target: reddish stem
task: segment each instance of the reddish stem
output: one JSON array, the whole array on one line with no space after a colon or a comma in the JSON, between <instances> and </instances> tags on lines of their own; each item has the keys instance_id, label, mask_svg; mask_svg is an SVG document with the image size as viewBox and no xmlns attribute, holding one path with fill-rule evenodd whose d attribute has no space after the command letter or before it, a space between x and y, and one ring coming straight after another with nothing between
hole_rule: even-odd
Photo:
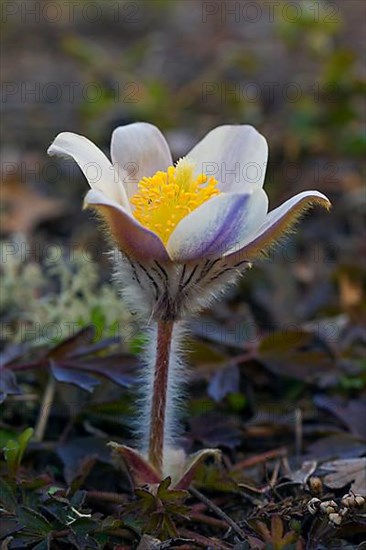
<instances>
[{"instance_id":1,"label":"reddish stem","mask_svg":"<svg viewBox=\"0 0 366 550\"><path fill-rule=\"evenodd\" d=\"M151 422L149 440L149 462L155 467L159 474L162 474L163 462L163 454L166 408L168 384L169 363L173 326L173 322L167 322L159 321L157 328L157 340L156 355L151 414Z\"/></svg>"}]
</instances>

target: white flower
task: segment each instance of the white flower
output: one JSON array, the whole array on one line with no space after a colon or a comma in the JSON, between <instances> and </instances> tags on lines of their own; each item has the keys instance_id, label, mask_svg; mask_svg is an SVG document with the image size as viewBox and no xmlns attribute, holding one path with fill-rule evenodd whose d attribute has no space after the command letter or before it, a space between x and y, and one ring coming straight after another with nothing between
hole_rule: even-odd
<instances>
[{"instance_id":1,"label":"white flower","mask_svg":"<svg viewBox=\"0 0 366 550\"><path fill-rule=\"evenodd\" d=\"M183 452L176 448L176 413L181 401L180 390L184 377L179 351L179 326L175 322L186 315L199 310L237 278L253 259L263 252L291 227L301 213L314 202L329 208L329 199L317 191L306 191L295 196L268 213L268 198L263 188L268 152L266 140L251 126L222 126L213 130L174 166L169 148L161 132L151 124L137 123L117 128L112 134L111 161L87 138L71 133L60 133L49 148L49 154L73 157L87 178L91 188L85 198L85 205L96 210L117 246L117 273L123 285L125 298L131 307L156 321L156 329L150 336L151 347L146 354L145 377L136 433L140 435L140 451L113 444L114 453L127 464L137 483L157 483L167 475L172 475L175 487L188 487L197 466L207 453L217 455L215 450L207 450L187 460Z\"/></svg>"},{"instance_id":2,"label":"white flower","mask_svg":"<svg viewBox=\"0 0 366 550\"><path fill-rule=\"evenodd\" d=\"M147 123L136 123L117 128L113 133L111 143L111 163L101 151L85 137L67 132L58 135L48 150L48 154L71 157L76 161L87 178L91 188L85 198L85 205L94 208L102 217L120 252L118 262L121 279L130 282L125 296L133 306L144 302L144 312L157 319L174 320L189 312L199 310L228 283L233 282L253 258L265 251L292 226L302 212L315 202L329 209L330 203L326 196L317 191L307 191L297 194L272 211L268 212L268 199L263 187L268 154L266 139L252 127L245 125L217 127L206 135L189 153L174 166L166 140L156 127Z\"/></svg>"}]
</instances>

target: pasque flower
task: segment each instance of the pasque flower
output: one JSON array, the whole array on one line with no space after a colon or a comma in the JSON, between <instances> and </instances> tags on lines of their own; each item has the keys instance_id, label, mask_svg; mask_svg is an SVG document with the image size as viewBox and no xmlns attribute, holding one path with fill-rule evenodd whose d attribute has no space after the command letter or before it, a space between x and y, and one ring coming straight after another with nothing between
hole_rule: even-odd
<instances>
[{"instance_id":1,"label":"pasque flower","mask_svg":"<svg viewBox=\"0 0 366 550\"><path fill-rule=\"evenodd\" d=\"M148 362L153 365L148 371L144 401L145 416L143 422L147 427L143 434L142 453L148 456L150 465L159 477L170 471L174 446L172 439L175 424L173 411L182 372L176 348L179 330L175 323L205 306L231 283L235 282L245 268L290 229L305 210L316 203L329 209L330 203L326 196L317 191L305 191L294 196L272 211L268 211L268 199L263 187L268 155L266 139L252 127L247 125L221 126L211 131L183 158L174 165L166 140L156 127L147 123L136 123L117 128L111 136L111 163L103 152L85 137L67 132L58 135L48 150L49 154L72 157L78 164L88 180L91 188L85 198L85 205L98 213L117 247L116 272L123 285L124 298L157 326Z\"/></svg>"}]
</instances>

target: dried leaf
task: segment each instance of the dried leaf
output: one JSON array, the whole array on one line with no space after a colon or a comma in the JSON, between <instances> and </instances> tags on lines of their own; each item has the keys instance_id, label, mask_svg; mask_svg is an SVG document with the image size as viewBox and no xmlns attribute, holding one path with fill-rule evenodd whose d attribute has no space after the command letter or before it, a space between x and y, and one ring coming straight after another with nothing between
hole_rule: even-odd
<instances>
[{"instance_id":1,"label":"dried leaf","mask_svg":"<svg viewBox=\"0 0 366 550\"><path fill-rule=\"evenodd\" d=\"M322 465L322 468L328 471L333 471L334 473L327 474L324 479L324 483L331 488L339 489L351 483L350 489L356 494L366 496L366 458L355 458L353 459L337 460L326 463Z\"/></svg>"},{"instance_id":2,"label":"dried leaf","mask_svg":"<svg viewBox=\"0 0 366 550\"><path fill-rule=\"evenodd\" d=\"M311 444L307 448L306 458L320 460L320 459L327 460L337 457L342 459L353 458L363 455L366 451L366 442L350 434L340 432L320 439Z\"/></svg>"},{"instance_id":3,"label":"dried leaf","mask_svg":"<svg viewBox=\"0 0 366 550\"><path fill-rule=\"evenodd\" d=\"M312 342L313 338L312 334L304 331L285 331L281 332L275 332L263 339L260 344L258 350L258 359L273 373L277 375L293 378L307 383L316 384L321 387L325 387L333 385L337 382L339 375L334 361L330 355L324 351L313 348Z\"/></svg>"},{"instance_id":4,"label":"dried leaf","mask_svg":"<svg viewBox=\"0 0 366 550\"><path fill-rule=\"evenodd\" d=\"M244 322L235 322L232 329L228 326L223 325L215 321L211 318L201 318L200 321L193 321L190 327L191 332L200 339L231 348L242 351L244 346L248 340L252 342L253 332L253 324L248 324Z\"/></svg>"},{"instance_id":5,"label":"dried leaf","mask_svg":"<svg viewBox=\"0 0 366 550\"><path fill-rule=\"evenodd\" d=\"M233 449L240 444L241 434L238 424L234 418L230 417L226 417L218 413L210 413L204 414L189 420L190 430L189 436L192 440L202 442L206 447L215 448L221 446Z\"/></svg>"},{"instance_id":6,"label":"dried leaf","mask_svg":"<svg viewBox=\"0 0 366 550\"><path fill-rule=\"evenodd\" d=\"M366 424L365 420L366 416L366 402L362 400L345 400L338 396L328 397L324 395L315 396L314 401L317 406L330 412L342 421L343 424L349 428L350 432L357 436L366 438Z\"/></svg>"},{"instance_id":7,"label":"dried leaf","mask_svg":"<svg viewBox=\"0 0 366 550\"><path fill-rule=\"evenodd\" d=\"M58 199L48 197L17 179L9 180L2 182L2 201L4 205L4 210L1 217L1 233L7 235L15 233L31 236L38 224L46 220L50 220L60 217L64 209L64 202Z\"/></svg>"},{"instance_id":8,"label":"dried leaf","mask_svg":"<svg viewBox=\"0 0 366 550\"><path fill-rule=\"evenodd\" d=\"M290 471L286 472L285 477L289 479L293 482L300 485L304 486L307 482L309 478L314 472L317 466L317 461L306 461L302 463L301 467L295 471Z\"/></svg>"}]
</instances>

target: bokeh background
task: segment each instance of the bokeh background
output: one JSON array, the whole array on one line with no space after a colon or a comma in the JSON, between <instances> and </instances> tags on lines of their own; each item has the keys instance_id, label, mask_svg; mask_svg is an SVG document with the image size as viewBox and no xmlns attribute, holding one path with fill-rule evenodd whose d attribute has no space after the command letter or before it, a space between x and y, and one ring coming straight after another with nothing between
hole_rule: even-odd
<instances>
[{"instance_id":1,"label":"bokeh background","mask_svg":"<svg viewBox=\"0 0 366 550\"><path fill-rule=\"evenodd\" d=\"M57 133L66 130L84 134L108 152L111 131L118 125L138 120L150 121L162 128L177 160L210 129L222 123L252 123L267 137L271 153L266 186L273 207L300 190L315 188L327 193L335 206L330 215L315 210L301 226L300 232L246 278L240 300L255 302L257 321L268 329L282 323L298 323L319 315L330 315L362 306L362 257L364 252L362 212L365 141L365 4L359 0L335 1L258 2L174 1L22 1L10 0L2 3L2 118L1 123L2 189L1 236L8 246L4 267L7 284L4 299L7 316L12 309L28 319L42 315L25 309L40 306L38 295L45 291L40 282L39 263L57 270L75 257L74 251L86 250L97 262L98 277L108 281L109 267L103 253L105 244L89 214L80 212L87 185L74 163L47 159L45 151ZM36 273L22 274L24 258ZM82 319L86 321L89 314L83 311ZM22 293L31 292L26 301ZM38 296L33 304L32 293Z\"/></svg>"},{"instance_id":2,"label":"bokeh background","mask_svg":"<svg viewBox=\"0 0 366 550\"><path fill-rule=\"evenodd\" d=\"M136 416L136 372L140 368L137 356L147 338L143 328L121 300L111 276L107 242L90 213L81 210L87 184L78 167L70 161L46 157L46 150L59 131L82 133L108 153L111 132L117 125L148 120L164 132L177 160L209 130L223 123L255 125L269 141L270 157L265 187L273 208L300 190L319 189L334 203L330 213L314 208L291 235L252 268L221 302L188 323L187 362L192 371L182 418L181 446L189 453L209 446L222 448L224 468L210 466L197 473L195 486L208 493L246 530L246 519L274 517L294 541L310 534L324 548L355 548L361 541L365 518L351 511L341 531L325 526L309 513L306 503L314 492L306 483L312 472L321 477L320 490L335 500L349 489L366 496L365 463L366 444L365 281L365 107L366 3L360 0L89 0L2 0L1 5L1 266L0 401L5 401L0 422L1 472L4 476L0 499L5 518L0 533L14 549L44 542L57 531L59 548L84 548L87 534L94 548L134 547L142 532L164 539L177 533L194 540L195 533L220 540L227 531L227 523L195 518L191 507L188 520L176 519L174 505L166 513L170 520L160 528L154 523L156 516L123 507L132 493L130 477L114 468L106 443L111 440L134 446L131 418ZM342 461L334 475L327 475L315 465L336 458ZM250 523L251 534L263 541L263 527ZM69 527L76 508L85 515Z\"/></svg>"},{"instance_id":3,"label":"bokeh background","mask_svg":"<svg viewBox=\"0 0 366 550\"><path fill-rule=\"evenodd\" d=\"M294 426L303 412L305 445L297 435L296 450L312 456L356 456L365 451L363 415L365 411L365 236L364 232L365 118L365 3L360 0L278 1L125 0L64 1L2 0L1 194L2 284L2 342L10 367L24 351L31 355L66 339L73 330L93 325L97 330L94 340L121 335L123 349L134 354L145 336L117 296L106 252L108 247L90 214L80 209L88 185L73 162L48 159L45 151L59 131L73 131L87 136L108 153L110 134L117 125L144 120L158 125L166 136L176 159L185 154L208 130L222 123L253 124L266 136L271 151L266 187L273 208L300 190L317 189L327 194L334 205L330 213L314 209L302 222L299 229L245 275L239 287L190 326L196 340L191 344L192 384L185 425L190 445L219 445L231 449L269 449L280 440L295 446ZM74 397L72 412L65 407L73 394L60 383L49 426L38 427L38 436L66 440L71 435L128 434L129 395L105 380L91 396ZM35 424L47 377L30 369L26 377L4 387L11 397L4 418L4 431ZM27 404L21 414L17 406L20 398ZM75 374L73 386L84 387ZM208 422L207 415L214 415L216 422Z\"/></svg>"}]
</instances>

